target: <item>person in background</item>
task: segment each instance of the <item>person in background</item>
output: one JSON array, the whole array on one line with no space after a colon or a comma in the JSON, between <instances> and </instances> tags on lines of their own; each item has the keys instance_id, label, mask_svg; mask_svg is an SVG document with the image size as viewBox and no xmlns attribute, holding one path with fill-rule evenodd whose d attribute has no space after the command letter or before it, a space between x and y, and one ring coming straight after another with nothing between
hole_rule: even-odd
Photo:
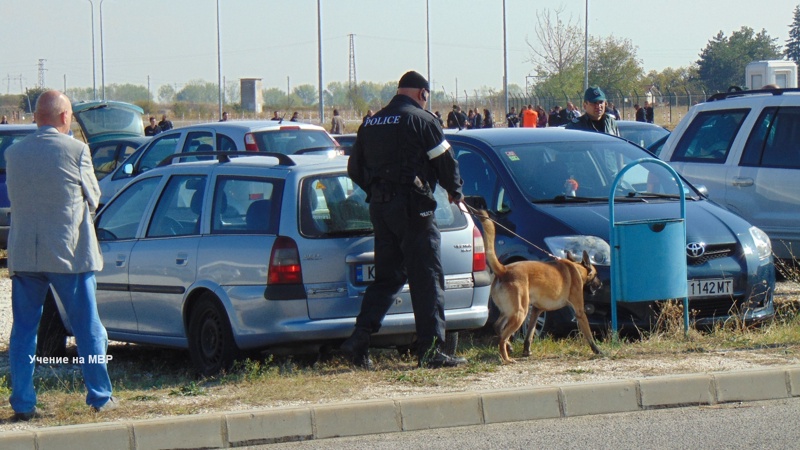
<instances>
[{"instance_id":1,"label":"person in background","mask_svg":"<svg viewBox=\"0 0 800 450\"><path fill-rule=\"evenodd\" d=\"M652 105L649 101L645 101L644 107L645 113L645 121L648 123L654 123L654 109Z\"/></svg>"},{"instance_id":2,"label":"person in background","mask_svg":"<svg viewBox=\"0 0 800 450\"><path fill-rule=\"evenodd\" d=\"M442 117L440 111L436 110L434 114L435 116L438 120L441 126L444 127L444 122Z\"/></svg>"},{"instance_id":3,"label":"person in background","mask_svg":"<svg viewBox=\"0 0 800 450\"><path fill-rule=\"evenodd\" d=\"M345 123L344 119L340 115L338 109L333 109L333 115L331 125L330 134L345 134Z\"/></svg>"},{"instance_id":4,"label":"person in background","mask_svg":"<svg viewBox=\"0 0 800 450\"><path fill-rule=\"evenodd\" d=\"M537 116L537 123L536 127L543 128L547 126L548 121L548 117L547 113L541 105L537 105L535 109Z\"/></svg>"},{"instance_id":5,"label":"person in background","mask_svg":"<svg viewBox=\"0 0 800 450\"><path fill-rule=\"evenodd\" d=\"M228 113L226 110L224 113L223 111L222 118L218 121L223 122L228 121Z\"/></svg>"},{"instance_id":6,"label":"person in background","mask_svg":"<svg viewBox=\"0 0 800 450\"><path fill-rule=\"evenodd\" d=\"M2 120L0 120L0 124L8 124L7 116L5 115L3 115L2 118Z\"/></svg>"},{"instance_id":7,"label":"person in background","mask_svg":"<svg viewBox=\"0 0 800 450\"><path fill-rule=\"evenodd\" d=\"M397 93L386 107L375 113L375 119L360 125L348 164L348 176L366 192L374 233L375 281L366 288L353 333L340 347L357 366L369 369L373 367L368 353L372 335L380 330L383 319L406 283L410 286L411 298L416 327L418 366L430 368L453 367L467 363L466 359L445 354L444 279L441 261L441 237L434 214L437 207L433 189L443 189L454 204L461 201L463 184L455 157L438 121L425 107L430 94L428 81L418 72L409 71L400 78Z\"/></svg>"},{"instance_id":8,"label":"person in background","mask_svg":"<svg viewBox=\"0 0 800 450\"><path fill-rule=\"evenodd\" d=\"M492 114L490 110L488 109L484 109L483 124L483 128L492 128L494 127L494 123Z\"/></svg>"},{"instance_id":9,"label":"person in background","mask_svg":"<svg viewBox=\"0 0 800 450\"><path fill-rule=\"evenodd\" d=\"M608 102L608 108L607 106L608 112L612 115L613 115L616 120L621 120L621 117L619 112L613 102Z\"/></svg>"},{"instance_id":10,"label":"person in background","mask_svg":"<svg viewBox=\"0 0 800 450\"><path fill-rule=\"evenodd\" d=\"M161 130L162 132L170 130L173 128L173 123L169 120L167 118L166 114L162 114L162 117L160 122L159 120L158 126Z\"/></svg>"},{"instance_id":11,"label":"person in background","mask_svg":"<svg viewBox=\"0 0 800 450\"><path fill-rule=\"evenodd\" d=\"M640 122L646 122L645 114L645 110L637 103L635 105L634 103L635 115L635 121Z\"/></svg>"},{"instance_id":12,"label":"person in background","mask_svg":"<svg viewBox=\"0 0 800 450\"><path fill-rule=\"evenodd\" d=\"M510 112L506 115L507 125L508 128L514 128L519 127L519 117L516 111L515 107L512 106Z\"/></svg>"},{"instance_id":13,"label":"person in background","mask_svg":"<svg viewBox=\"0 0 800 450\"><path fill-rule=\"evenodd\" d=\"M274 111L273 114L273 115L270 120L275 121L280 121L283 119L278 115L278 111Z\"/></svg>"},{"instance_id":14,"label":"person in background","mask_svg":"<svg viewBox=\"0 0 800 450\"><path fill-rule=\"evenodd\" d=\"M157 125L155 117L151 116L149 118L149 126L145 127L144 132L145 132L145 136L154 136L162 132L162 129Z\"/></svg>"},{"instance_id":15,"label":"person in background","mask_svg":"<svg viewBox=\"0 0 800 450\"><path fill-rule=\"evenodd\" d=\"M299 114L296 110L292 115L290 121L293 122L298 122L299 120Z\"/></svg>"},{"instance_id":16,"label":"person in background","mask_svg":"<svg viewBox=\"0 0 800 450\"><path fill-rule=\"evenodd\" d=\"M13 419L17 421L28 421L37 416L37 397L33 381L38 331L45 301L51 285L65 309L75 338L86 391L86 403L94 412L105 412L118 407L106 366L107 333L99 317L95 298L96 284L95 272L103 269L103 261L92 220L99 201L100 191L87 144L67 136L72 120L71 101L62 92L51 90L41 94L37 100L34 114L38 130L5 150L7 189L13 216L8 239L8 268L12 285L12 309L13 321L8 351L11 380L10 403L15 413Z\"/></svg>"},{"instance_id":17,"label":"person in background","mask_svg":"<svg viewBox=\"0 0 800 450\"><path fill-rule=\"evenodd\" d=\"M533 128L537 127L538 115L537 113L531 104L526 107L522 107L524 108L521 113L522 117L522 127L529 128Z\"/></svg>"},{"instance_id":18,"label":"person in background","mask_svg":"<svg viewBox=\"0 0 800 450\"><path fill-rule=\"evenodd\" d=\"M604 133L616 136L620 136L616 121L613 116L606 112L606 98L604 92L597 86L591 86L585 91L583 107L586 112L577 119L573 119L570 123L566 124L566 129L577 129Z\"/></svg>"},{"instance_id":19,"label":"person in background","mask_svg":"<svg viewBox=\"0 0 800 450\"><path fill-rule=\"evenodd\" d=\"M561 108L558 104L552 107L552 108L548 116L548 127L555 127L559 126L563 124L561 116Z\"/></svg>"},{"instance_id":20,"label":"person in background","mask_svg":"<svg viewBox=\"0 0 800 450\"><path fill-rule=\"evenodd\" d=\"M453 105L452 111L448 113L447 120L447 128L452 129L464 129L467 124L467 116L462 112L461 107L457 105Z\"/></svg>"},{"instance_id":21,"label":"person in background","mask_svg":"<svg viewBox=\"0 0 800 450\"><path fill-rule=\"evenodd\" d=\"M366 114L362 119L362 123L373 116L374 114L373 110L369 108Z\"/></svg>"}]
</instances>

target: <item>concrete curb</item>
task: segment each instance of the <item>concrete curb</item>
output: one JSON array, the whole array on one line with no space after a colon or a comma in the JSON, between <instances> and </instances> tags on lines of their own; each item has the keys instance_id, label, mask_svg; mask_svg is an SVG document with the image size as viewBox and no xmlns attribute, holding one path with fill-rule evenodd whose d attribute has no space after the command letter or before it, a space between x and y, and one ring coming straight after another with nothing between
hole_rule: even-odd
<instances>
[{"instance_id":1,"label":"concrete curb","mask_svg":"<svg viewBox=\"0 0 800 450\"><path fill-rule=\"evenodd\" d=\"M800 397L800 364L766 369L655 377L630 380L434 395L407 398L350 402L311 406L185 416L151 420L136 420L112 423L55 427L4 433L0 436L0 448L11 450L119 449L126 450L206 448L226 448L282 442L495 423L637 411L649 409Z\"/></svg>"}]
</instances>

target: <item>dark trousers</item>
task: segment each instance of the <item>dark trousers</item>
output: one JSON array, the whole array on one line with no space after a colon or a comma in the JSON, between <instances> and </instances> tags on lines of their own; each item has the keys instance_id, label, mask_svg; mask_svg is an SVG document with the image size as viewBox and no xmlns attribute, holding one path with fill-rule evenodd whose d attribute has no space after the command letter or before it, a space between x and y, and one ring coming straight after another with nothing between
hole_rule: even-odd
<instances>
[{"instance_id":1,"label":"dark trousers","mask_svg":"<svg viewBox=\"0 0 800 450\"><path fill-rule=\"evenodd\" d=\"M375 237L375 280L366 290L361 309L356 321L356 327L375 333L380 329L381 323L404 284L408 281L415 319L419 353L423 354L434 345L439 346L443 345L445 334L444 303L444 279L440 253L441 237L433 215L420 217L410 197L410 192L399 192L386 202L370 202L370 217L373 224Z\"/></svg>"}]
</instances>

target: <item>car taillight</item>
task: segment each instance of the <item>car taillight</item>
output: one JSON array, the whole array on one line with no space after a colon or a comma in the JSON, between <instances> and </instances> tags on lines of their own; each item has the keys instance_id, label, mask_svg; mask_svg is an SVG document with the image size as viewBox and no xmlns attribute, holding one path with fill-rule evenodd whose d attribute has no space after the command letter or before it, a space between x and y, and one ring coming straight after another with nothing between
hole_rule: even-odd
<instances>
[{"instance_id":1,"label":"car taillight","mask_svg":"<svg viewBox=\"0 0 800 450\"><path fill-rule=\"evenodd\" d=\"M274 244L273 244L268 271L268 284L293 284L302 283L302 272L297 245L293 239L283 236L278 236Z\"/></svg>"},{"instance_id":2,"label":"car taillight","mask_svg":"<svg viewBox=\"0 0 800 450\"><path fill-rule=\"evenodd\" d=\"M244 137L245 145L245 151L252 152L257 152L258 150L254 135L251 133L246 133Z\"/></svg>"},{"instance_id":3,"label":"car taillight","mask_svg":"<svg viewBox=\"0 0 800 450\"><path fill-rule=\"evenodd\" d=\"M473 227L473 272L478 272L486 270L486 257L485 253L484 242L480 231L477 227Z\"/></svg>"}]
</instances>

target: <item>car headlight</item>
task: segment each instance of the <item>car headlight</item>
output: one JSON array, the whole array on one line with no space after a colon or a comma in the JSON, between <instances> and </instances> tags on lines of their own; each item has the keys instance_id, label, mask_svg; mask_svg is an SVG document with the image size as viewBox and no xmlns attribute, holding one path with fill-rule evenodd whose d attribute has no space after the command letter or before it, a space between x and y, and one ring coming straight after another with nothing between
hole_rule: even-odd
<instances>
[{"instance_id":1,"label":"car headlight","mask_svg":"<svg viewBox=\"0 0 800 450\"><path fill-rule=\"evenodd\" d=\"M545 242L552 254L558 257L565 258L567 251L577 258L581 258L583 251L587 252L593 265L609 266L611 259L610 245L604 240L595 236L575 235L577 236L554 236L545 238Z\"/></svg>"},{"instance_id":2,"label":"car headlight","mask_svg":"<svg viewBox=\"0 0 800 450\"><path fill-rule=\"evenodd\" d=\"M755 247L755 253L761 261L770 257L772 253L771 242L766 233L756 226L753 226L748 229L753 240ZM746 246L745 247L745 252L752 254L753 250Z\"/></svg>"}]
</instances>

